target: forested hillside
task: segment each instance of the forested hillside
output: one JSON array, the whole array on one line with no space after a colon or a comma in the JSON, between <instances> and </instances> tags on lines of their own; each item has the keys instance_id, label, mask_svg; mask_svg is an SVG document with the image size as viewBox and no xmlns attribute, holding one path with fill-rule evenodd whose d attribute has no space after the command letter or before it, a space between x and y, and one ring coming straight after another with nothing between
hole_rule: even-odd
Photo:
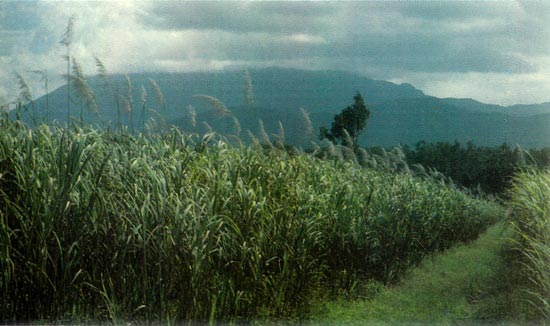
<instances>
[{"instance_id":1,"label":"forested hillside","mask_svg":"<svg viewBox=\"0 0 550 326\"><path fill-rule=\"evenodd\" d=\"M73 99L73 116L78 117L81 107L88 121L101 122L112 127L121 124L130 125L125 99L133 106L132 124L138 126L142 120L154 116L149 110L156 110L167 124L172 124L186 131L206 131L202 123L207 122L215 131L225 134L233 133L235 116L242 131L258 132L260 119L268 134L277 133L281 121L287 135L287 143L307 147L310 140L304 133L300 108L306 109L312 121L316 137L320 126L329 124L333 116L343 108L357 91L361 92L372 114L365 132L360 139L361 146L376 146L413 145L420 141L439 142L470 141L479 146L498 146L505 142L514 147L517 143L523 148L550 147L550 108L548 104L503 107L481 103L470 99L442 99L426 95L421 91L408 84L399 85L384 81L374 80L356 74L333 71L311 71L272 68L249 71L250 83L246 80L244 71L228 71L204 73L145 73L128 75L128 79L121 75L107 75L103 77L89 77L88 82L97 102L101 119L89 114L84 102ZM67 96L65 87L61 87L48 95L36 100L34 110L47 114L48 120L66 121ZM207 95L217 99L230 110L231 114L221 116L214 114L212 105L194 95ZM193 125L189 120L193 116L197 124ZM31 122L31 115L26 115L25 120ZM251 95L251 103L247 99L247 94ZM190 112L189 105L194 107Z\"/></svg>"}]
</instances>

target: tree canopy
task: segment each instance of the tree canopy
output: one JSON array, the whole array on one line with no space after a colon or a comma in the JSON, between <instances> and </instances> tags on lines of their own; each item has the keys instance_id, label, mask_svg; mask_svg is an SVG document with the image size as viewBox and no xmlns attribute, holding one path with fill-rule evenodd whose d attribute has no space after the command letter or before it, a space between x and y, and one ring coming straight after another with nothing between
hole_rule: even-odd
<instances>
[{"instance_id":1,"label":"tree canopy","mask_svg":"<svg viewBox=\"0 0 550 326\"><path fill-rule=\"evenodd\" d=\"M340 141L343 146L353 146L353 148L357 148L358 144L358 138L363 130L370 115L370 111L368 110L360 93L359 92L353 97L354 103L343 109L340 113L335 116L330 130L323 126L320 130L320 140L327 139L336 144Z\"/></svg>"}]
</instances>

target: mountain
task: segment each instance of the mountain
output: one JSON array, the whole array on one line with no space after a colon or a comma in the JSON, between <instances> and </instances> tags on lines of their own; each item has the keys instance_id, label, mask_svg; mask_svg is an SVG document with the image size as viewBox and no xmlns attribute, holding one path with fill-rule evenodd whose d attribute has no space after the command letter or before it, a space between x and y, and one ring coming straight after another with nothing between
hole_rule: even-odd
<instances>
[{"instance_id":1,"label":"mountain","mask_svg":"<svg viewBox=\"0 0 550 326\"><path fill-rule=\"evenodd\" d=\"M230 116L216 117L212 106L193 95L200 94L212 96L222 101L232 112L239 122L245 136L247 130L258 135L258 120L262 120L269 134L278 133L279 120L284 127L287 142L306 147L309 142L304 135L305 125L299 110L304 107L308 111L314 126L315 138L321 125L330 127L333 117L350 103L357 90L363 95L372 115L360 140L362 145L387 147L399 144L413 145L419 141L471 141L478 145L518 144L525 148L550 146L550 103L527 105L502 106L483 103L470 99L440 98L429 96L409 84L395 84L387 81L375 80L356 74L336 71L312 71L276 68L250 70L253 88L253 109L246 106L245 75L243 71L200 72L196 73L148 73L130 74L134 124L141 125L142 111L141 88L147 91L147 109L152 108L159 112L168 123L189 131L201 131L201 121L206 121L216 132L231 133L235 130L234 121ZM112 127L120 121L128 124L128 114L123 110L124 104L122 100L128 89L125 75L110 75L106 80L98 77L90 77L88 81L95 94L104 121ZM66 85L48 94L48 120L66 121L67 108ZM157 100L150 80L155 80L162 92L166 103L165 108ZM191 127L187 105L196 107L198 127ZM41 112L46 112L46 95L35 102ZM79 117L81 105L72 103L72 115ZM93 119L84 107L83 111L85 119ZM151 113L145 110L145 118L151 117ZM115 105L118 92L119 108Z\"/></svg>"},{"instance_id":2,"label":"mountain","mask_svg":"<svg viewBox=\"0 0 550 326\"><path fill-rule=\"evenodd\" d=\"M452 104L454 101L432 97L427 97L416 99L401 99L383 103L378 107L374 106L369 129L365 131L364 140L374 139L382 146L388 146L398 143L411 145L417 140L426 140L431 142L442 141L452 142L456 140L463 142L470 141L478 145L495 146L505 143L513 145L518 144L524 148L537 148L550 146L550 110L543 111L544 105L534 106L519 114L515 111L516 107L500 107L493 105L484 105L465 107L459 107Z\"/></svg>"},{"instance_id":3,"label":"mountain","mask_svg":"<svg viewBox=\"0 0 550 326\"><path fill-rule=\"evenodd\" d=\"M469 110L488 112L493 112L506 113L511 115L524 116L530 116L548 113L550 112L550 102L543 103L539 104L520 104L508 106L503 106L491 104L487 104L476 101L472 99L466 99L446 98L445 101L459 108Z\"/></svg>"}]
</instances>

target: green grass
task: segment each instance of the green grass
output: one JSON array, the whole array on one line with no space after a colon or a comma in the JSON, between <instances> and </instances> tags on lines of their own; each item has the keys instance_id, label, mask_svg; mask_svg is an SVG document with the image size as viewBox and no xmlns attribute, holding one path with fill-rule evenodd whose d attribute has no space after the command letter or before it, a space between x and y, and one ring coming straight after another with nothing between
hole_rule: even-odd
<instances>
[{"instance_id":1,"label":"green grass","mask_svg":"<svg viewBox=\"0 0 550 326\"><path fill-rule=\"evenodd\" d=\"M493 203L473 198L436 180L415 178L409 174L364 169L356 163L317 159L311 155L261 147L235 147L211 134L200 138L176 130L148 136L80 128L66 129L44 126L30 130L17 122L0 120L0 295L1 321L52 320L63 318L82 320L199 320L291 316L307 310L310 301L328 288L329 296L354 291L361 279L390 283L398 280L430 253L444 250L459 242L473 240L502 214L501 208Z\"/></svg>"},{"instance_id":2,"label":"green grass","mask_svg":"<svg viewBox=\"0 0 550 326\"><path fill-rule=\"evenodd\" d=\"M513 271L509 268L505 253L509 251L511 232L501 223L490 228L488 232L472 243L454 247L443 253L425 259L421 265L396 286L386 288L382 287L368 300L339 300L319 305L313 324L342 325L475 325L525 325L530 321L518 311L523 309L522 294Z\"/></svg>"},{"instance_id":3,"label":"green grass","mask_svg":"<svg viewBox=\"0 0 550 326\"><path fill-rule=\"evenodd\" d=\"M522 281L526 284L525 297L531 309L542 319L550 324L550 170L543 171L525 171L516 176L514 186L510 192L511 196L510 209L511 207L510 221L514 234L516 257Z\"/></svg>"}]
</instances>

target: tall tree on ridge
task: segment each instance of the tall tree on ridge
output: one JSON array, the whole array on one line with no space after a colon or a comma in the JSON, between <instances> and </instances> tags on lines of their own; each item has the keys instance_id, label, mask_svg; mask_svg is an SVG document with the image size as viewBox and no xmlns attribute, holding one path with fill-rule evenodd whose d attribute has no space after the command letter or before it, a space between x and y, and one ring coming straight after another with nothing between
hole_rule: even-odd
<instances>
[{"instance_id":1,"label":"tall tree on ridge","mask_svg":"<svg viewBox=\"0 0 550 326\"><path fill-rule=\"evenodd\" d=\"M323 126L320 130L320 140L327 139L335 144L337 144L339 140L342 145L352 147L357 150L358 146L358 138L365 127L367 121L370 116L370 112L365 105L363 98L359 92L357 92L353 99L354 100L353 104L343 109L341 113L335 116L330 130Z\"/></svg>"}]
</instances>

